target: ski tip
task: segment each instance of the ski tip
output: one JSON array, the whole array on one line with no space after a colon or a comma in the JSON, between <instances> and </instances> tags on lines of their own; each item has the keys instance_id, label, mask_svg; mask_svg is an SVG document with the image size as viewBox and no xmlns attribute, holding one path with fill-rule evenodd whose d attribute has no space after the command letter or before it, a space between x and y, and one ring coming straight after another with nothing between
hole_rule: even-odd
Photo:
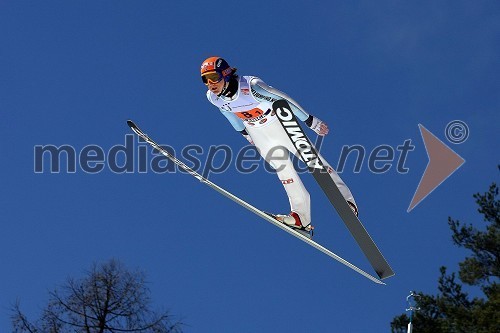
<instances>
[{"instance_id":1,"label":"ski tip","mask_svg":"<svg viewBox=\"0 0 500 333\"><path fill-rule=\"evenodd\" d=\"M134 122L133 121L129 119L128 121L127 119L127 125L132 128L132 127L136 127Z\"/></svg>"}]
</instances>

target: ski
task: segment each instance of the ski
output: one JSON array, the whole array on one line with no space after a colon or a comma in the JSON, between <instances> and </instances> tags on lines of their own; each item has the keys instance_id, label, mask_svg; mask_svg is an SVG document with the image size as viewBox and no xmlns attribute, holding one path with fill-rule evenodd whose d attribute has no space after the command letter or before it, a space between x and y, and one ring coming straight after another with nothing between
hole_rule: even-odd
<instances>
[{"instance_id":1,"label":"ski","mask_svg":"<svg viewBox=\"0 0 500 333\"><path fill-rule=\"evenodd\" d=\"M340 191L329 175L316 150L300 126L294 115L288 102L282 99L273 102L273 109L290 139L297 149L299 157L307 166L309 171L313 176L335 209L350 232L379 277L383 279L393 276L394 272L370 236L361 222L351 209L349 205L342 195Z\"/></svg>"},{"instance_id":2,"label":"ski","mask_svg":"<svg viewBox=\"0 0 500 333\"><path fill-rule=\"evenodd\" d=\"M385 285L385 283L342 258L323 246L317 243L308 237L279 222L263 211L255 207L219 186L207 179L171 154L154 141L146 134L132 121L128 119L127 123L131 130L160 153L171 160L178 166L201 182L250 211L257 215L266 221L283 230L323 253L334 259L372 281L379 284Z\"/></svg>"}]
</instances>

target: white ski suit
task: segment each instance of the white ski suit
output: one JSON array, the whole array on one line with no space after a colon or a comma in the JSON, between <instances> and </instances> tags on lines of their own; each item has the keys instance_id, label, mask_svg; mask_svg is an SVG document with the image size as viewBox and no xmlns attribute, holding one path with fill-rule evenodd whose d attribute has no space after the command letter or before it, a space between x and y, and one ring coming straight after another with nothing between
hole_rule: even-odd
<instances>
[{"instance_id":1,"label":"white ski suit","mask_svg":"<svg viewBox=\"0 0 500 333\"><path fill-rule=\"evenodd\" d=\"M272 110L272 103L279 99L285 99L290 105L295 116L302 121L308 120L309 115L301 106L286 94L266 84L259 78L250 76L242 76L237 78L239 82L238 91L230 98L215 95L208 89L207 94L208 100L219 109L237 131L246 130L261 155L275 170L287 193L292 211L298 214L304 227L311 223L310 196L298 175L288 154L298 154L296 149ZM346 185L324 158L320 156L321 160L329 172L331 177L347 201L356 205L352 194Z\"/></svg>"}]
</instances>

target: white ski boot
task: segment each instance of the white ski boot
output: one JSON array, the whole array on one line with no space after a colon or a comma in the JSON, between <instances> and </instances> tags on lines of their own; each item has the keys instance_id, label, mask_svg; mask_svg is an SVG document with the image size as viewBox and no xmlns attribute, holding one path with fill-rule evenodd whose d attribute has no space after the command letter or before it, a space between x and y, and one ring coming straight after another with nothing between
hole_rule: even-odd
<instances>
[{"instance_id":1,"label":"white ski boot","mask_svg":"<svg viewBox=\"0 0 500 333\"><path fill-rule=\"evenodd\" d=\"M358 210L357 206L353 203L349 201L347 201L347 202L351 209L354 213L357 216L355 217L359 217L358 214Z\"/></svg>"},{"instance_id":2,"label":"white ski boot","mask_svg":"<svg viewBox=\"0 0 500 333\"><path fill-rule=\"evenodd\" d=\"M302 226L301 220L298 214L292 211L289 215L276 214L266 213L278 221L293 229L303 235L311 239L312 239L314 227L310 224L306 226Z\"/></svg>"}]
</instances>

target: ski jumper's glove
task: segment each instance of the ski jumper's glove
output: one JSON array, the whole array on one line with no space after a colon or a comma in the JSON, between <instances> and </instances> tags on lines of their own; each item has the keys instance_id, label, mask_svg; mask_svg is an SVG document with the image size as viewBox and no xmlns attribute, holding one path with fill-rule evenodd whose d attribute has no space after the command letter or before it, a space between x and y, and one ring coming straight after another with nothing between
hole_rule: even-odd
<instances>
[{"instance_id":1,"label":"ski jumper's glove","mask_svg":"<svg viewBox=\"0 0 500 333\"><path fill-rule=\"evenodd\" d=\"M254 145L254 143L251 137L245 129L244 129L241 131L240 132L243 136L250 144Z\"/></svg>"},{"instance_id":2,"label":"ski jumper's glove","mask_svg":"<svg viewBox=\"0 0 500 333\"><path fill-rule=\"evenodd\" d=\"M309 115L308 119L304 123L316 133L321 136L328 134L329 130L327 124L316 117Z\"/></svg>"}]
</instances>

